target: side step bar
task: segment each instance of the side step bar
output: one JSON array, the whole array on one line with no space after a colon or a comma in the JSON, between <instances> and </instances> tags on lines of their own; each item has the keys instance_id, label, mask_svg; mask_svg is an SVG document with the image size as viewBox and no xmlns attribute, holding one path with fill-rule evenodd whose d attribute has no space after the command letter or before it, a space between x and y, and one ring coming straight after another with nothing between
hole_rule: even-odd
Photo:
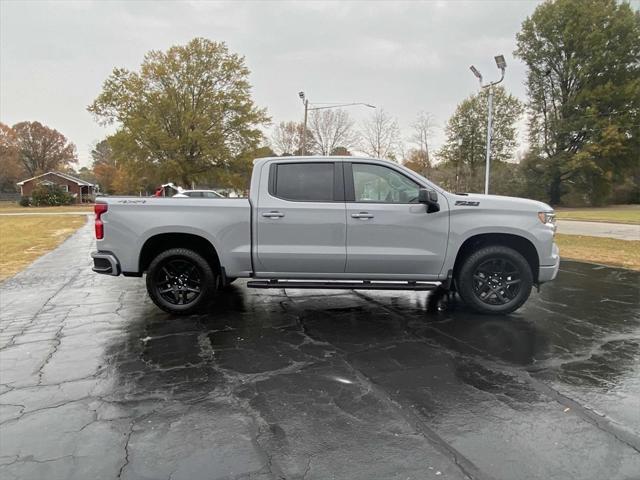
<instances>
[{"instance_id":1,"label":"side step bar","mask_svg":"<svg viewBox=\"0 0 640 480\"><path fill-rule=\"evenodd\" d=\"M274 288L307 289L344 289L367 290L401 290L428 291L436 289L439 285L439 282L389 282L367 281L307 281L285 280L252 280L247 282L247 287L263 289Z\"/></svg>"}]
</instances>

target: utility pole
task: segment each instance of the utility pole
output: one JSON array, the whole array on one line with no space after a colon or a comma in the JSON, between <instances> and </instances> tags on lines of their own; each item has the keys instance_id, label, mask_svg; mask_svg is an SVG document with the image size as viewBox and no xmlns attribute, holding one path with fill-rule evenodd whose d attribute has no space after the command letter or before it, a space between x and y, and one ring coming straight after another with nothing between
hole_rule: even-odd
<instances>
[{"instance_id":1,"label":"utility pole","mask_svg":"<svg viewBox=\"0 0 640 480\"><path fill-rule=\"evenodd\" d=\"M489 86L488 91L488 99L487 128L487 132L485 164L485 180L484 193L487 194L489 193L490 161L490 153L492 133L492 124L493 102L493 90L492 86Z\"/></svg>"},{"instance_id":2,"label":"utility pole","mask_svg":"<svg viewBox=\"0 0 640 480\"><path fill-rule=\"evenodd\" d=\"M483 84L483 78L479 71L472 65L470 69L479 80L481 89L488 88L487 117L487 136L486 147L485 184L484 193L489 194L490 164L490 153L491 149L492 127L493 103L493 87L503 81L505 75L506 63L503 55L499 55L494 57L497 66L501 71L501 76L499 80L487 84Z\"/></svg>"},{"instance_id":3,"label":"utility pole","mask_svg":"<svg viewBox=\"0 0 640 480\"><path fill-rule=\"evenodd\" d=\"M306 140L307 128L308 108L309 102L307 98L303 98L304 108L304 120L302 136L302 140L301 155L304 156L306 155ZM304 92L301 92L303 95L304 96Z\"/></svg>"},{"instance_id":4,"label":"utility pole","mask_svg":"<svg viewBox=\"0 0 640 480\"><path fill-rule=\"evenodd\" d=\"M346 103L322 103L310 104L309 100L306 96L304 91L301 91L297 94L302 101L304 106L304 121L303 125L301 155L306 156L306 141L307 129L308 111L327 109L337 108L360 105L375 109L376 107L370 104L360 102ZM309 105L323 105L321 106L313 107L309 108Z\"/></svg>"}]
</instances>

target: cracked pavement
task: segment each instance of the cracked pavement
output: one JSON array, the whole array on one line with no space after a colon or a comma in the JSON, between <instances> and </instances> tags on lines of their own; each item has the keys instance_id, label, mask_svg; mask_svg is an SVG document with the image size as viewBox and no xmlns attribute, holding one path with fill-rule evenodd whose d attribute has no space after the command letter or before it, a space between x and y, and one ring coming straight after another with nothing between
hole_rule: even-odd
<instances>
[{"instance_id":1,"label":"cracked pavement","mask_svg":"<svg viewBox=\"0 0 640 480\"><path fill-rule=\"evenodd\" d=\"M640 273L564 261L558 278L510 317L478 316L455 301L447 312L427 311L435 298L424 292L367 292L292 290L248 290L240 280L218 297L206 313L180 318L161 312L147 299L143 279L100 276L90 271L93 243L90 223L55 250L0 286L0 478L7 479L396 479L640 479Z\"/></svg>"}]
</instances>

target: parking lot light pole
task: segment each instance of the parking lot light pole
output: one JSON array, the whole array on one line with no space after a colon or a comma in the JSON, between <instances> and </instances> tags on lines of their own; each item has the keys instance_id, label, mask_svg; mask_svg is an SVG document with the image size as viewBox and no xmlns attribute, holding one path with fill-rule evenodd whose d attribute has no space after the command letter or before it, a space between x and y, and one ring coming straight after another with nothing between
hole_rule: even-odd
<instances>
[{"instance_id":1,"label":"parking lot light pole","mask_svg":"<svg viewBox=\"0 0 640 480\"><path fill-rule=\"evenodd\" d=\"M361 102L343 103L316 103L314 104L310 103L304 92L302 90L297 94L302 101L304 106L304 119L302 137L301 155L305 157L306 151L306 137L307 127L308 111L327 109L338 108L352 106L363 106L375 109L376 107L370 104ZM320 105L322 106L309 107L309 105Z\"/></svg>"},{"instance_id":2,"label":"parking lot light pole","mask_svg":"<svg viewBox=\"0 0 640 480\"><path fill-rule=\"evenodd\" d=\"M489 194L490 162L490 152L491 146L492 124L493 98L493 86L498 84L503 81L505 75L506 63L505 59L503 55L499 55L494 57L497 66L501 71L501 76L499 80L487 84L483 84L483 79L481 74L473 65L469 67L472 72L479 80L481 88L488 88L487 117L487 130L486 153L485 182L484 193Z\"/></svg>"},{"instance_id":3,"label":"parking lot light pole","mask_svg":"<svg viewBox=\"0 0 640 480\"><path fill-rule=\"evenodd\" d=\"M457 193L461 192L460 191L459 185L460 171L461 164L463 160L462 152L463 140L462 136L457 139L458 151L458 158L456 172L456 188L455 192Z\"/></svg>"}]
</instances>

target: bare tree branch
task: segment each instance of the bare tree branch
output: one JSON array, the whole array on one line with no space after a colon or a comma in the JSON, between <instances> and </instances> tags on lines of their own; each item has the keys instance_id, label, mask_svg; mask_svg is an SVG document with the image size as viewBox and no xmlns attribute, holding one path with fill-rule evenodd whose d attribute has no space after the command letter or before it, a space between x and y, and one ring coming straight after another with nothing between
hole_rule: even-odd
<instances>
[{"instance_id":1,"label":"bare tree branch","mask_svg":"<svg viewBox=\"0 0 640 480\"><path fill-rule=\"evenodd\" d=\"M301 153L302 141L303 125L297 122L280 122L274 129L271 138L273 147L279 155L293 155Z\"/></svg>"},{"instance_id":2,"label":"bare tree branch","mask_svg":"<svg viewBox=\"0 0 640 480\"><path fill-rule=\"evenodd\" d=\"M386 158L395 160L400 142L400 133L398 124L396 119L387 114L382 108L374 112L368 119L363 122L362 131L362 139L361 148L368 155L377 158Z\"/></svg>"},{"instance_id":3,"label":"bare tree branch","mask_svg":"<svg viewBox=\"0 0 640 480\"><path fill-rule=\"evenodd\" d=\"M431 113L422 111L418 115L416 120L412 126L414 132L411 139L421 153L421 156L424 160L427 175L432 163L430 151L430 148L429 148L431 137L436 127L435 118Z\"/></svg>"},{"instance_id":4,"label":"bare tree branch","mask_svg":"<svg viewBox=\"0 0 640 480\"><path fill-rule=\"evenodd\" d=\"M338 147L343 147L347 149L351 149L358 144L358 135L354 128L354 123L346 111L339 109L326 109L312 112L309 125L310 140L314 151L323 156L331 155Z\"/></svg>"}]
</instances>

